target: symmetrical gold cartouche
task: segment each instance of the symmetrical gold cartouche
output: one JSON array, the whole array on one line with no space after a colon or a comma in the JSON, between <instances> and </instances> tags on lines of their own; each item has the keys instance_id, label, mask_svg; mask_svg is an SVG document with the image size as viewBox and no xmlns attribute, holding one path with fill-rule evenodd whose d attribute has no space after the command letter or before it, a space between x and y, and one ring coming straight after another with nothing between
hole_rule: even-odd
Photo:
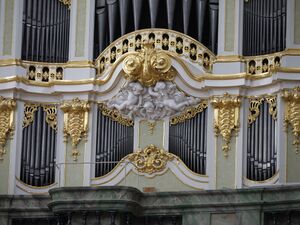
<instances>
[{"instance_id":1,"label":"symmetrical gold cartouche","mask_svg":"<svg viewBox=\"0 0 300 225\"><path fill-rule=\"evenodd\" d=\"M238 132L239 126L239 110L241 102L241 100L239 96L234 96L230 95L226 92L223 96L215 97L214 96L211 102L214 108L214 126L216 135L221 134L225 143L222 147L223 152L225 157L228 157L228 151L230 150L230 146L229 146L232 134L232 131Z\"/></svg>"},{"instance_id":2,"label":"symmetrical gold cartouche","mask_svg":"<svg viewBox=\"0 0 300 225\"><path fill-rule=\"evenodd\" d=\"M133 126L134 124L133 120L128 118L123 117L118 111L114 109L110 109L103 103L99 103L98 105L100 110L103 115L109 117L113 120L123 125L128 126Z\"/></svg>"},{"instance_id":3,"label":"symmetrical gold cartouche","mask_svg":"<svg viewBox=\"0 0 300 225\"><path fill-rule=\"evenodd\" d=\"M70 136L72 143L72 148L73 146L72 152L73 160L76 161L80 153L79 152L77 148L77 146L82 138L86 136L87 135L88 125L88 114L90 107L88 101L76 98L70 101L65 101L61 106L61 108L64 113L64 139L66 143L68 135Z\"/></svg>"},{"instance_id":4,"label":"symmetrical gold cartouche","mask_svg":"<svg viewBox=\"0 0 300 225\"><path fill-rule=\"evenodd\" d=\"M5 144L6 146L7 136L12 134L14 129L14 111L16 107L16 103L15 100L6 98L3 98L1 95L0 98L0 159L1 161L3 159L3 155L6 153Z\"/></svg>"},{"instance_id":5,"label":"symmetrical gold cartouche","mask_svg":"<svg viewBox=\"0 0 300 225\"><path fill-rule=\"evenodd\" d=\"M284 98L286 102L285 111L285 126L291 125L292 127L292 132L295 137L295 140L293 141L293 145L295 145L295 149L296 153L299 153L300 137L300 87L297 87L291 90L287 90L283 91L282 96Z\"/></svg>"},{"instance_id":6,"label":"symmetrical gold cartouche","mask_svg":"<svg viewBox=\"0 0 300 225\"><path fill-rule=\"evenodd\" d=\"M142 85L147 87L154 86L159 80L168 81L174 80L175 72L171 67L171 58L165 53L163 51L154 49L152 44L146 43L142 47L140 52L135 52L130 54L124 59L123 64L123 69L125 73L124 75L126 79L133 81L139 81Z\"/></svg>"},{"instance_id":7,"label":"symmetrical gold cartouche","mask_svg":"<svg viewBox=\"0 0 300 225\"><path fill-rule=\"evenodd\" d=\"M204 109L206 109L208 105L208 101L206 100L202 100L198 105L194 107L188 108L183 112L180 114L175 116L170 119L170 123L171 125L175 125L179 123L181 123L194 117L199 113L204 111Z\"/></svg>"},{"instance_id":8,"label":"symmetrical gold cartouche","mask_svg":"<svg viewBox=\"0 0 300 225\"><path fill-rule=\"evenodd\" d=\"M157 147L153 145L150 145L144 149L131 154L126 157L125 158L132 162L138 171L143 173L152 174L158 172L159 172L165 169L167 162L172 160L176 157L173 154L169 153L164 150Z\"/></svg>"}]
</instances>

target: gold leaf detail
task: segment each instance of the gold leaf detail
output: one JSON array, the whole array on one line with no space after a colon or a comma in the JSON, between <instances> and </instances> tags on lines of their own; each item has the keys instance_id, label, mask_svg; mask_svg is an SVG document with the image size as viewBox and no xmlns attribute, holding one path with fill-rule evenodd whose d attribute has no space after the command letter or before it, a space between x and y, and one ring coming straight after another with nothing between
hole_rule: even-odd
<instances>
[{"instance_id":1,"label":"gold leaf detail","mask_svg":"<svg viewBox=\"0 0 300 225\"><path fill-rule=\"evenodd\" d=\"M171 59L164 51L154 49L152 44L147 43L143 45L143 46L140 52L132 53L125 58L123 64L123 69L125 73L124 75L126 79L133 81L139 81L143 85L147 87L153 86L159 81L170 81L174 79L175 75L175 71L171 67Z\"/></svg>"},{"instance_id":2,"label":"gold leaf detail","mask_svg":"<svg viewBox=\"0 0 300 225\"><path fill-rule=\"evenodd\" d=\"M103 103L99 103L99 107L103 115L109 117L113 120L121 124L129 127L134 125L134 123L132 119L126 118L121 115L117 110L107 108Z\"/></svg>"},{"instance_id":3,"label":"gold leaf detail","mask_svg":"<svg viewBox=\"0 0 300 225\"><path fill-rule=\"evenodd\" d=\"M5 147L8 135L10 135L13 133L14 127L13 123L14 115L14 110L16 106L16 104L15 100L11 99L3 98L1 95L0 97L0 160L3 160L3 156L6 152L6 151Z\"/></svg>"},{"instance_id":4,"label":"gold leaf detail","mask_svg":"<svg viewBox=\"0 0 300 225\"><path fill-rule=\"evenodd\" d=\"M277 100L276 96L269 96L265 98L269 105L269 113L275 121L277 118Z\"/></svg>"},{"instance_id":5,"label":"gold leaf detail","mask_svg":"<svg viewBox=\"0 0 300 225\"><path fill-rule=\"evenodd\" d=\"M204 109L206 109L208 105L208 101L207 100L203 100L202 102L195 107L191 107L187 109L182 113L179 115L175 116L170 119L170 123L171 125L175 125L179 123L181 123L187 120L191 119L197 115L199 113L204 111Z\"/></svg>"},{"instance_id":6,"label":"gold leaf detail","mask_svg":"<svg viewBox=\"0 0 300 225\"><path fill-rule=\"evenodd\" d=\"M252 98L250 99L250 103L248 119L248 123L249 125L253 123L257 118L259 116L260 112L259 108L262 103L264 99L259 97L255 97L257 98Z\"/></svg>"},{"instance_id":7,"label":"gold leaf detail","mask_svg":"<svg viewBox=\"0 0 300 225\"><path fill-rule=\"evenodd\" d=\"M55 106L43 106L44 113L45 111L46 113L46 121L52 129L57 130L57 107Z\"/></svg>"},{"instance_id":8,"label":"gold leaf detail","mask_svg":"<svg viewBox=\"0 0 300 225\"><path fill-rule=\"evenodd\" d=\"M32 123L34 119L34 115L35 113L38 109L38 105L36 104L34 104L26 103L24 107L24 113L23 124L23 128L27 127L28 126Z\"/></svg>"},{"instance_id":9,"label":"gold leaf detail","mask_svg":"<svg viewBox=\"0 0 300 225\"><path fill-rule=\"evenodd\" d=\"M126 159L127 159L133 163L138 171L144 173L152 174L156 172L162 171L166 166L167 162L172 160L176 157L173 154L169 153L162 149L160 149L153 145L151 145L142 150L140 150L127 156Z\"/></svg>"},{"instance_id":10,"label":"gold leaf detail","mask_svg":"<svg viewBox=\"0 0 300 225\"><path fill-rule=\"evenodd\" d=\"M88 101L82 100L76 98L70 101L65 101L61 106L62 111L64 112L64 138L66 142L67 140L68 135L70 136L72 143L73 148L72 152L73 160L76 161L80 153L79 152L77 148L78 145L81 139L87 135L88 123L88 112L90 108Z\"/></svg>"},{"instance_id":11,"label":"gold leaf detail","mask_svg":"<svg viewBox=\"0 0 300 225\"><path fill-rule=\"evenodd\" d=\"M239 127L239 109L241 102L241 100L239 96L232 96L227 93L226 93L221 97L214 97L212 100L212 104L215 109L215 115L214 113L215 118L214 125L216 135L221 134L225 143L222 147L223 152L225 157L228 157L228 151L230 150L230 146L229 146L231 139L232 133L234 130L237 134Z\"/></svg>"},{"instance_id":12,"label":"gold leaf detail","mask_svg":"<svg viewBox=\"0 0 300 225\"><path fill-rule=\"evenodd\" d=\"M282 97L284 98L286 102L285 111L285 126L291 125L292 127L292 132L295 137L294 142L293 140L293 145L295 145L295 151L298 155L299 151L300 140L300 87L297 87L291 90L286 90L282 93Z\"/></svg>"}]
</instances>

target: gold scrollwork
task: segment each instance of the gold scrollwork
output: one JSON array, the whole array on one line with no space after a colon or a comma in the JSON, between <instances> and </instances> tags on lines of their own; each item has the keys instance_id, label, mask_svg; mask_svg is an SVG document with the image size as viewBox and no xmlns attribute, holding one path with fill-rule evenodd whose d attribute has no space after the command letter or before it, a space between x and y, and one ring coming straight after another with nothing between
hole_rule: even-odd
<instances>
[{"instance_id":1,"label":"gold scrollwork","mask_svg":"<svg viewBox=\"0 0 300 225\"><path fill-rule=\"evenodd\" d=\"M65 5L67 5L69 8L71 5L71 0L58 0L61 2Z\"/></svg>"},{"instance_id":2,"label":"gold scrollwork","mask_svg":"<svg viewBox=\"0 0 300 225\"><path fill-rule=\"evenodd\" d=\"M187 109L182 113L179 115L175 116L170 119L170 123L171 125L175 125L179 123L181 123L194 117L199 113L206 109L208 105L208 101L207 100L203 100L202 102L195 107L191 107Z\"/></svg>"},{"instance_id":3,"label":"gold scrollwork","mask_svg":"<svg viewBox=\"0 0 300 225\"><path fill-rule=\"evenodd\" d=\"M0 160L3 160L3 156L6 152L5 145L6 145L7 137L8 135L12 135L14 128L14 123L13 125L14 117L14 110L16 106L16 104L15 100L6 98L3 98L1 95L0 98Z\"/></svg>"},{"instance_id":4,"label":"gold scrollwork","mask_svg":"<svg viewBox=\"0 0 300 225\"><path fill-rule=\"evenodd\" d=\"M70 101L65 101L61 106L61 108L64 113L64 139L66 143L68 135L70 136L72 143L72 148L73 146L72 152L73 160L76 161L80 153L79 152L77 148L77 147L79 143L82 138L87 136L88 124L88 114L90 107L88 101L82 100L78 99L80 98L76 98Z\"/></svg>"},{"instance_id":5,"label":"gold scrollwork","mask_svg":"<svg viewBox=\"0 0 300 225\"><path fill-rule=\"evenodd\" d=\"M261 97L254 97L256 98L251 98L250 101L249 113L248 118L248 123L249 125L253 123L257 118L259 116L260 112L259 108L262 103L264 99Z\"/></svg>"},{"instance_id":6,"label":"gold scrollwork","mask_svg":"<svg viewBox=\"0 0 300 225\"><path fill-rule=\"evenodd\" d=\"M292 126L292 132L295 137L295 140L293 141L293 145L295 145L295 151L298 155L299 151L300 139L300 87L297 87L291 90L287 90L283 91L282 96L285 100L287 104L286 103L285 110L285 124L286 128L289 124Z\"/></svg>"},{"instance_id":7,"label":"gold scrollwork","mask_svg":"<svg viewBox=\"0 0 300 225\"><path fill-rule=\"evenodd\" d=\"M28 126L32 123L34 119L34 115L35 113L38 109L38 105L36 104L26 103L24 107L24 113L23 124L23 128L27 127Z\"/></svg>"},{"instance_id":8,"label":"gold scrollwork","mask_svg":"<svg viewBox=\"0 0 300 225\"><path fill-rule=\"evenodd\" d=\"M175 71L171 67L171 58L165 53L163 51L154 49L152 44L144 43L142 48L140 52L136 52L132 53L125 58L123 64L123 69L125 73L125 78L134 81L139 81L143 85L147 87L155 85L159 80L169 81L173 80L175 75Z\"/></svg>"},{"instance_id":9,"label":"gold scrollwork","mask_svg":"<svg viewBox=\"0 0 300 225\"><path fill-rule=\"evenodd\" d=\"M127 159L133 163L138 171L144 173L153 174L153 173L162 171L166 166L167 162L172 160L176 157L173 154L169 153L164 150L157 147L153 145L149 145L149 146L142 150L140 150L127 156L125 159Z\"/></svg>"},{"instance_id":10,"label":"gold scrollwork","mask_svg":"<svg viewBox=\"0 0 300 225\"><path fill-rule=\"evenodd\" d=\"M212 101L211 102L215 110L214 116L215 116L214 126L216 135L221 134L225 143L222 147L223 152L225 157L228 157L228 152L230 148L229 144L231 139L232 131L234 131L238 134L239 124L239 109L241 102L241 98L238 96L234 96L230 95L226 92L223 96L217 97L213 97Z\"/></svg>"},{"instance_id":11,"label":"gold scrollwork","mask_svg":"<svg viewBox=\"0 0 300 225\"><path fill-rule=\"evenodd\" d=\"M57 107L55 106L50 106L46 105L48 106L43 106L44 113L45 111L46 113L46 121L52 129L57 130Z\"/></svg>"},{"instance_id":12,"label":"gold scrollwork","mask_svg":"<svg viewBox=\"0 0 300 225\"><path fill-rule=\"evenodd\" d=\"M103 103L100 103L98 104L101 111L104 116L108 116L109 117L113 120L123 125L128 126L133 126L134 124L133 120L128 118L124 118L117 110L107 108Z\"/></svg>"},{"instance_id":13,"label":"gold scrollwork","mask_svg":"<svg viewBox=\"0 0 300 225\"><path fill-rule=\"evenodd\" d=\"M265 98L267 102L269 105L269 113L275 121L277 118L277 97L275 96L268 96Z\"/></svg>"}]
</instances>

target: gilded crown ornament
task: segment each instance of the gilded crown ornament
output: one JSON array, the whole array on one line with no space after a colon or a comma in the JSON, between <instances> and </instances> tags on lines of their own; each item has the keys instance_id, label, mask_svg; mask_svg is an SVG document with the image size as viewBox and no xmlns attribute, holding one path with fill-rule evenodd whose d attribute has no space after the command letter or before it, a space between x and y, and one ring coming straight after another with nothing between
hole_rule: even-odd
<instances>
[{"instance_id":1,"label":"gilded crown ornament","mask_svg":"<svg viewBox=\"0 0 300 225\"><path fill-rule=\"evenodd\" d=\"M216 135L221 134L225 143L222 147L223 152L225 157L228 157L228 151L230 150L230 146L229 146L231 139L232 133L234 130L237 134L239 127L239 109L241 102L241 100L239 96L234 96L230 95L226 92L223 96L215 97L213 98L211 103L215 110L214 118L215 116L214 125Z\"/></svg>"},{"instance_id":2,"label":"gilded crown ornament","mask_svg":"<svg viewBox=\"0 0 300 225\"><path fill-rule=\"evenodd\" d=\"M76 98L70 101L65 101L61 106L61 108L64 113L64 139L66 143L68 135L70 136L72 143L72 148L73 146L72 152L73 160L76 161L80 153L79 152L77 148L78 145L80 141L83 137L86 137L88 128L88 114L90 107L88 101L82 100Z\"/></svg>"},{"instance_id":3,"label":"gilded crown ornament","mask_svg":"<svg viewBox=\"0 0 300 225\"><path fill-rule=\"evenodd\" d=\"M159 81L170 81L174 79L175 75L175 71L171 67L171 59L164 51L154 49L153 44L149 43L144 43L140 51L132 53L125 58L123 62L123 69L125 78L134 81L138 81L144 86L148 87L153 86Z\"/></svg>"},{"instance_id":4,"label":"gilded crown ornament","mask_svg":"<svg viewBox=\"0 0 300 225\"><path fill-rule=\"evenodd\" d=\"M293 140L293 145L295 145L295 151L298 155L299 151L300 139L300 87L297 87L291 90L287 90L283 91L282 96L284 98L286 102L285 111L285 126L291 125L292 127L292 132L295 138L294 142Z\"/></svg>"},{"instance_id":5,"label":"gilded crown ornament","mask_svg":"<svg viewBox=\"0 0 300 225\"><path fill-rule=\"evenodd\" d=\"M149 146L142 150L140 150L127 156L126 159L133 163L137 170L138 171L143 173L152 174L154 173L159 172L165 169L167 162L172 160L176 157L173 154L169 153L164 150L157 147L153 145L149 145Z\"/></svg>"},{"instance_id":6,"label":"gilded crown ornament","mask_svg":"<svg viewBox=\"0 0 300 225\"><path fill-rule=\"evenodd\" d=\"M14 123L13 125L14 117L14 111L16 107L16 103L15 100L6 98L3 98L1 95L0 97L0 160L3 160L3 156L6 152L6 151L5 147L8 135L12 135L14 128Z\"/></svg>"}]
</instances>

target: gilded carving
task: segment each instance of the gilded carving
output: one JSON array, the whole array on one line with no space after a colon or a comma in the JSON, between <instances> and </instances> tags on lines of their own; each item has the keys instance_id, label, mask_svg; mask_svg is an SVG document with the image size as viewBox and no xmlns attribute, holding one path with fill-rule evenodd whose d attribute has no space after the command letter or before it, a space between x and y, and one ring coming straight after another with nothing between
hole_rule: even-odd
<instances>
[{"instance_id":1,"label":"gilded carving","mask_svg":"<svg viewBox=\"0 0 300 225\"><path fill-rule=\"evenodd\" d=\"M70 8L71 4L71 0L58 0L61 2L65 5L69 6Z\"/></svg>"},{"instance_id":2,"label":"gilded carving","mask_svg":"<svg viewBox=\"0 0 300 225\"><path fill-rule=\"evenodd\" d=\"M90 108L88 101L82 100L76 98L70 101L65 101L61 106L61 108L64 113L64 139L66 143L68 135L70 136L72 143L72 148L73 146L72 152L73 160L76 161L80 153L79 152L77 148L78 145L80 141L83 137L86 137L88 128L88 112Z\"/></svg>"},{"instance_id":3,"label":"gilded carving","mask_svg":"<svg viewBox=\"0 0 300 225\"><path fill-rule=\"evenodd\" d=\"M110 117L113 120L123 125L128 126L133 126L134 124L133 120L128 118L123 117L117 110L108 108L103 103L99 103L99 107L103 115L106 116Z\"/></svg>"},{"instance_id":4,"label":"gilded carving","mask_svg":"<svg viewBox=\"0 0 300 225\"><path fill-rule=\"evenodd\" d=\"M148 87L153 86L159 81L169 81L173 80L175 75L175 71L171 67L171 60L169 56L165 53L163 51L154 49L152 44L147 43L142 46L141 52L132 53L125 58L123 64L123 69L125 73L125 78L134 81L138 81L144 86Z\"/></svg>"},{"instance_id":5,"label":"gilded carving","mask_svg":"<svg viewBox=\"0 0 300 225\"><path fill-rule=\"evenodd\" d=\"M295 145L295 151L298 155L299 151L300 139L300 87L297 87L291 90L286 90L282 93L282 97L284 98L286 102L285 111L285 126L291 125L292 127L292 132L295 138L293 142L293 145Z\"/></svg>"},{"instance_id":6,"label":"gilded carving","mask_svg":"<svg viewBox=\"0 0 300 225\"><path fill-rule=\"evenodd\" d=\"M24 113L23 124L23 128L27 127L28 126L32 123L34 119L34 115L35 113L38 109L38 105L36 104L26 103L24 106Z\"/></svg>"},{"instance_id":7,"label":"gilded carving","mask_svg":"<svg viewBox=\"0 0 300 225\"><path fill-rule=\"evenodd\" d=\"M1 95L0 97L0 160L3 160L3 156L6 152L6 151L5 147L8 135L10 135L13 133L14 127L13 120L14 122L14 110L16 106L16 104L15 100L6 98L3 98Z\"/></svg>"},{"instance_id":8,"label":"gilded carving","mask_svg":"<svg viewBox=\"0 0 300 225\"><path fill-rule=\"evenodd\" d=\"M138 171L144 173L153 174L153 173L162 171L166 166L167 162L172 160L176 157L173 154L169 153L162 149L160 149L153 145L151 145L142 150L140 150L127 156L126 159L127 159L133 163Z\"/></svg>"},{"instance_id":9,"label":"gilded carving","mask_svg":"<svg viewBox=\"0 0 300 225\"><path fill-rule=\"evenodd\" d=\"M265 98L267 102L269 105L269 113L275 121L277 118L277 100L276 96L269 96Z\"/></svg>"},{"instance_id":10,"label":"gilded carving","mask_svg":"<svg viewBox=\"0 0 300 225\"><path fill-rule=\"evenodd\" d=\"M226 92L223 96L219 97L214 97L212 100L212 104L215 109L215 113L214 114L215 118L214 125L216 135L221 134L225 143L222 147L223 152L225 157L228 157L228 151L230 150L230 146L229 146L231 139L232 133L234 130L237 134L239 127L239 109L241 102L241 100L239 96L234 96L230 95Z\"/></svg>"},{"instance_id":11,"label":"gilded carving","mask_svg":"<svg viewBox=\"0 0 300 225\"><path fill-rule=\"evenodd\" d=\"M154 121L148 121L147 123L148 127L148 131L150 135L153 135L154 133L155 128L156 130L156 122Z\"/></svg>"},{"instance_id":12,"label":"gilded carving","mask_svg":"<svg viewBox=\"0 0 300 225\"><path fill-rule=\"evenodd\" d=\"M173 117L170 119L170 123L171 125L175 125L179 123L181 123L194 117L199 113L204 111L204 109L206 109L208 105L208 101L207 100L203 100L202 102L195 107L192 107L188 108L182 113L178 115Z\"/></svg>"},{"instance_id":13,"label":"gilded carving","mask_svg":"<svg viewBox=\"0 0 300 225\"><path fill-rule=\"evenodd\" d=\"M249 125L253 123L258 117L260 113L260 112L259 108L261 104L262 104L264 99L261 97L257 97L255 98L251 98L250 101L249 112L248 119L248 123Z\"/></svg>"},{"instance_id":14,"label":"gilded carving","mask_svg":"<svg viewBox=\"0 0 300 225\"><path fill-rule=\"evenodd\" d=\"M57 107L55 106L43 106L44 113L45 111L46 113L46 121L52 129L57 130Z\"/></svg>"}]
</instances>

